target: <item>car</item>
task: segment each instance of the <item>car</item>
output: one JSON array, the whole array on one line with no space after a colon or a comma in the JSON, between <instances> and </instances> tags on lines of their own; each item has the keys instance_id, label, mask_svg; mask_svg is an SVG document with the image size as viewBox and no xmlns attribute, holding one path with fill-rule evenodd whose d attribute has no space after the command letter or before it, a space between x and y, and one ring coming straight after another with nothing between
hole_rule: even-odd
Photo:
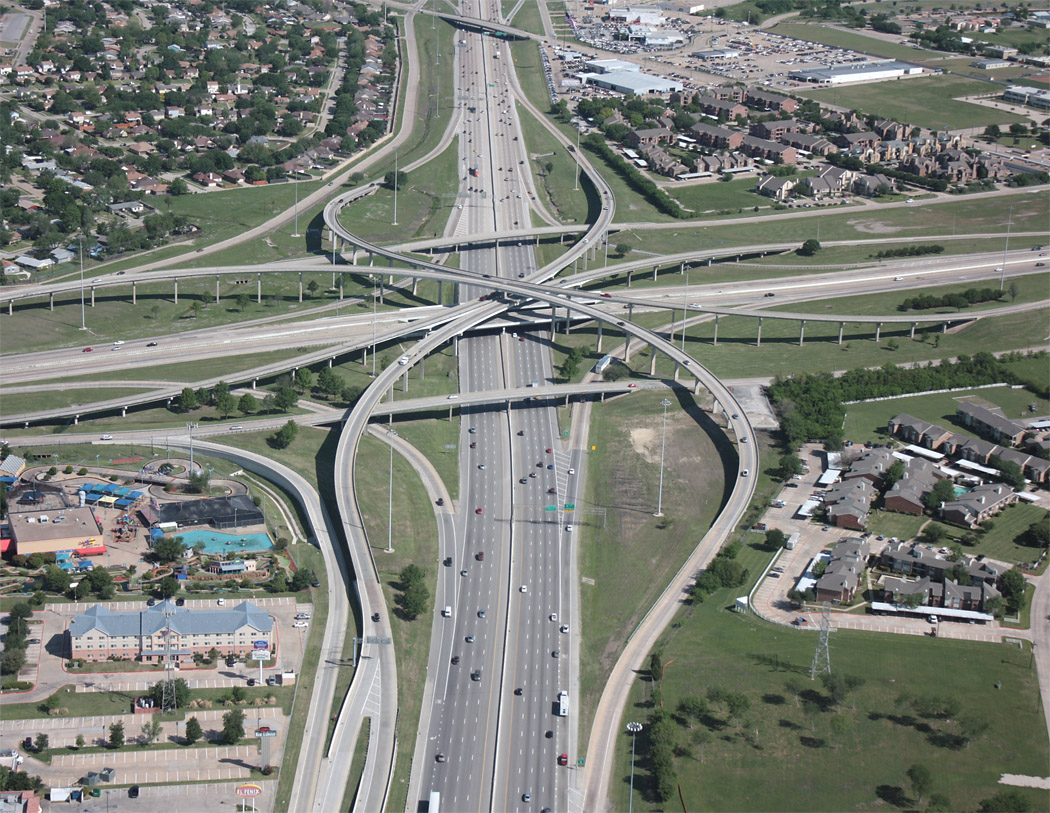
<instances>
[{"instance_id":1,"label":"car","mask_svg":"<svg viewBox=\"0 0 1050 813\"><path fill-rule=\"evenodd\" d=\"M119 346L113 346L112 348L111 346L111 351L118 351L122 348Z\"/></svg>"},{"instance_id":2,"label":"car","mask_svg":"<svg viewBox=\"0 0 1050 813\"><path fill-rule=\"evenodd\" d=\"M557 650L553 650L551 654L553 658L559 658L560 656L560 650L555 649Z\"/></svg>"},{"instance_id":3,"label":"car","mask_svg":"<svg viewBox=\"0 0 1050 813\"><path fill-rule=\"evenodd\" d=\"M300 612L295 615L295 620L310 620L312 616L307 612Z\"/></svg>"},{"instance_id":4,"label":"car","mask_svg":"<svg viewBox=\"0 0 1050 813\"><path fill-rule=\"evenodd\" d=\"M451 394L447 396L447 400L456 400L459 398L458 394Z\"/></svg>"},{"instance_id":5,"label":"car","mask_svg":"<svg viewBox=\"0 0 1050 813\"><path fill-rule=\"evenodd\" d=\"M117 340L113 342L114 347L115 346L120 346L126 343L122 340Z\"/></svg>"},{"instance_id":6,"label":"car","mask_svg":"<svg viewBox=\"0 0 1050 813\"><path fill-rule=\"evenodd\" d=\"M524 477L523 477L519 479L519 482L522 484L527 484L528 478Z\"/></svg>"},{"instance_id":7,"label":"car","mask_svg":"<svg viewBox=\"0 0 1050 813\"><path fill-rule=\"evenodd\" d=\"M270 676L266 678L266 686L277 686L277 680L276 676ZM268 730L270 729L265 729Z\"/></svg>"},{"instance_id":8,"label":"car","mask_svg":"<svg viewBox=\"0 0 1050 813\"><path fill-rule=\"evenodd\" d=\"M556 487L552 487L547 490L548 495L549 494L556 494L557 492Z\"/></svg>"},{"instance_id":9,"label":"car","mask_svg":"<svg viewBox=\"0 0 1050 813\"><path fill-rule=\"evenodd\" d=\"M83 354L84 353L88 353L93 352L93 348L91 347L86 347L82 349Z\"/></svg>"},{"instance_id":10,"label":"car","mask_svg":"<svg viewBox=\"0 0 1050 813\"><path fill-rule=\"evenodd\" d=\"M445 505L445 501L443 497L439 497L436 501L436 505L440 507Z\"/></svg>"},{"instance_id":11,"label":"car","mask_svg":"<svg viewBox=\"0 0 1050 813\"><path fill-rule=\"evenodd\" d=\"M624 326L625 323L623 321L619 321L615 323L618 326Z\"/></svg>"},{"instance_id":12,"label":"car","mask_svg":"<svg viewBox=\"0 0 1050 813\"><path fill-rule=\"evenodd\" d=\"M1035 262L1035 267L1043 267L1046 265L1045 262L1037 262L1036 264Z\"/></svg>"},{"instance_id":13,"label":"car","mask_svg":"<svg viewBox=\"0 0 1050 813\"><path fill-rule=\"evenodd\" d=\"M184 597L178 597L175 602L176 606L185 606L186 600Z\"/></svg>"},{"instance_id":14,"label":"car","mask_svg":"<svg viewBox=\"0 0 1050 813\"><path fill-rule=\"evenodd\" d=\"M514 689L514 695L517 696L522 696L523 694L523 689L520 687Z\"/></svg>"},{"instance_id":15,"label":"car","mask_svg":"<svg viewBox=\"0 0 1050 813\"><path fill-rule=\"evenodd\" d=\"M474 634L470 634L465 637L465 642L468 643L473 643L475 639Z\"/></svg>"},{"instance_id":16,"label":"car","mask_svg":"<svg viewBox=\"0 0 1050 813\"><path fill-rule=\"evenodd\" d=\"M156 605L157 601L155 600L157 599L150 597L147 602L147 606L151 607Z\"/></svg>"},{"instance_id":17,"label":"car","mask_svg":"<svg viewBox=\"0 0 1050 813\"><path fill-rule=\"evenodd\" d=\"M476 431L476 427L472 426L468 428L468 432L471 434L476 434L477 430Z\"/></svg>"},{"instance_id":18,"label":"car","mask_svg":"<svg viewBox=\"0 0 1050 813\"><path fill-rule=\"evenodd\" d=\"M486 616L486 610L484 609L479 609L476 615L480 618L485 618Z\"/></svg>"},{"instance_id":19,"label":"car","mask_svg":"<svg viewBox=\"0 0 1050 813\"><path fill-rule=\"evenodd\" d=\"M764 294L764 297L768 298L771 297L775 297L775 293L771 292L766 292L768 293Z\"/></svg>"},{"instance_id":20,"label":"car","mask_svg":"<svg viewBox=\"0 0 1050 813\"><path fill-rule=\"evenodd\" d=\"M108 434L104 434L99 438L102 440L113 440L113 436Z\"/></svg>"},{"instance_id":21,"label":"car","mask_svg":"<svg viewBox=\"0 0 1050 813\"><path fill-rule=\"evenodd\" d=\"M731 417L734 420L739 419L739 414L737 413L733 413Z\"/></svg>"},{"instance_id":22,"label":"car","mask_svg":"<svg viewBox=\"0 0 1050 813\"><path fill-rule=\"evenodd\" d=\"M131 785L128 790L128 797L132 799L139 798L140 792L140 787L137 785Z\"/></svg>"},{"instance_id":23,"label":"car","mask_svg":"<svg viewBox=\"0 0 1050 813\"><path fill-rule=\"evenodd\" d=\"M446 757L443 753L440 753L436 754L436 761L439 763L443 763L446 761Z\"/></svg>"},{"instance_id":24,"label":"car","mask_svg":"<svg viewBox=\"0 0 1050 813\"><path fill-rule=\"evenodd\" d=\"M536 472L530 472L529 477L530 478L536 478Z\"/></svg>"},{"instance_id":25,"label":"car","mask_svg":"<svg viewBox=\"0 0 1050 813\"><path fill-rule=\"evenodd\" d=\"M570 627L566 624L562 624L560 628L560 632L563 633L568 633Z\"/></svg>"},{"instance_id":26,"label":"car","mask_svg":"<svg viewBox=\"0 0 1050 813\"><path fill-rule=\"evenodd\" d=\"M454 665L458 665L460 662L460 656L456 655L454 655L451 659L451 664Z\"/></svg>"},{"instance_id":27,"label":"car","mask_svg":"<svg viewBox=\"0 0 1050 813\"><path fill-rule=\"evenodd\" d=\"M549 739L553 738L553 731L548 729L545 733L545 738Z\"/></svg>"},{"instance_id":28,"label":"car","mask_svg":"<svg viewBox=\"0 0 1050 813\"><path fill-rule=\"evenodd\" d=\"M315 576L311 581L311 583L312 587L316 588L320 587L320 582Z\"/></svg>"},{"instance_id":29,"label":"car","mask_svg":"<svg viewBox=\"0 0 1050 813\"><path fill-rule=\"evenodd\" d=\"M526 792L522 794L522 801L527 803L531 801L531 792Z\"/></svg>"},{"instance_id":30,"label":"car","mask_svg":"<svg viewBox=\"0 0 1050 813\"><path fill-rule=\"evenodd\" d=\"M224 598L218 598L217 601L217 606L224 606L226 602Z\"/></svg>"},{"instance_id":31,"label":"car","mask_svg":"<svg viewBox=\"0 0 1050 813\"><path fill-rule=\"evenodd\" d=\"M461 577L466 577L468 574L466 569L462 569L460 572Z\"/></svg>"},{"instance_id":32,"label":"car","mask_svg":"<svg viewBox=\"0 0 1050 813\"><path fill-rule=\"evenodd\" d=\"M378 612L372 614L371 619L374 623L378 623L380 620L380 615Z\"/></svg>"},{"instance_id":33,"label":"car","mask_svg":"<svg viewBox=\"0 0 1050 813\"><path fill-rule=\"evenodd\" d=\"M304 628L308 627L308 623L304 621L297 621L292 624L293 628Z\"/></svg>"},{"instance_id":34,"label":"car","mask_svg":"<svg viewBox=\"0 0 1050 813\"><path fill-rule=\"evenodd\" d=\"M29 639L28 643L31 644L40 644L41 640L38 638L32 638L34 639Z\"/></svg>"},{"instance_id":35,"label":"car","mask_svg":"<svg viewBox=\"0 0 1050 813\"><path fill-rule=\"evenodd\" d=\"M399 358L398 363L400 366L404 366L408 364L410 357L406 355Z\"/></svg>"},{"instance_id":36,"label":"car","mask_svg":"<svg viewBox=\"0 0 1050 813\"><path fill-rule=\"evenodd\" d=\"M483 508L479 507L475 509L475 514L480 515L484 514L483 513Z\"/></svg>"},{"instance_id":37,"label":"car","mask_svg":"<svg viewBox=\"0 0 1050 813\"><path fill-rule=\"evenodd\" d=\"M483 551L479 551L476 555L476 557L475 557L477 561L484 561L485 557L485 553Z\"/></svg>"},{"instance_id":38,"label":"car","mask_svg":"<svg viewBox=\"0 0 1050 813\"><path fill-rule=\"evenodd\" d=\"M551 454L552 453L552 449L553 448L549 447L545 450L547 454Z\"/></svg>"},{"instance_id":39,"label":"car","mask_svg":"<svg viewBox=\"0 0 1050 813\"><path fill-rule=\"evenodd\" d=\"M702 304L698 302L693 302L695 303L689 303L689 307L692 308L701 308Z\"/></svg>"},{"instance_id":40,"label":"car","mask_svg":"<svg viewBox=\"0 0 1050 813\"><path fill-rule=\"evenodd\" d=\"M808 620L804 617L796 617L791 623L794 625L799 626L807 624Z\"/></svg>"},{"instance_id":41,"label":"car","mask_svg":"<svg viewBox=\"0 0 1050 813\"><path fill-rule=\"evenodd\" d=\"M477 447L477 441L473 441L469 444L469 448L474 449L478 448Z\"/></svg>"},{"instance_id":42,"label":"car","mask_svg":"<svg viewBox=\"0 0 1050 813\"><path fill-rule=\"evenodd\" d=\"M748 469L744 469L741 473L741 477L748 477L749 475L749 471Z\"/></svg>"},{"instance_id":43,"label":"car","mask_svg":"<svg viewBox=\"0 0 1050 813\"><path fill-rule=\"evenodd\" d=\"M485 470L486 466L484 463L480 463L477 468L480 470Z\"/></svg>"},{"instance_id":44,"label":"car","mask_svg":"<svg viewBox=\"0 0 1050 813\"><path fill-rule=\"evenodd\" d=\"M524 430L520 430L517 432L517 436L521 437L525 435Z\"/></svg>"},{"instance_id":45,"label":"car","mask_svg":"<svg viewBox=\"0 0 1050 813\"><path fill-rule=\"evenodd\" d=\"M256 684L256 679L252 678L248 678L247 681L247 685L250 687L254 687Z\"/></svg>"},{"instance_id":46,"label":"car","mask_svg":"<svg viewBox=\"0 0 1050 813\"><path fill-rule=\"evenodd\" d=\"M740 442L742 443L746 443L748 442L748 438L747 436L743 436L740 438Z\"/></svg>"},{"instance_id":47,"label":"car","mask_svg":"<svg viewBox=\"0 0 1050 813\"><path fill-rule=\"evenodd\" d=\"M631 383L626 386L630 389L637 388L639 384L635 383Z\"/></svg>"},{"instance_id":48,"label":"car","mask_svg":"<svg viewBox=\"0 0 1050 813\"><path fill-rule=\"evenodd\" d=\"M904 277L900 276L895 276L894 279L894 281L902 281Z\"/></svg>"},{"instance_id":49,"label":"car","mask_svg":"<svg viewBox=\"0 0 1050 813\"><path fill-rule=\"evenodd\" d=\"M559 766L566 766L568 763L568 758L567 754L563 754L558 755L557 762Z\"/></svg>"},{"instance_id":50,"label":"car","mask_svg":"<svg viewBox=\"0 0 1050 813\"><path fill-rule=\"evenodd\" d=\"M555 467L554 464L548 464L546 468L549 470L554 470Z\"/></svg>"},{"instance_id":51,"label":"car","mask_svg":"<svg viewBox=\"0 0 1050 813\"><path fill-rule=\"evenodd\" d=\"M553 622L557 622L558 618L558 613L554 612L549 615L549 620Z\"/></svg>"}]
</instances>

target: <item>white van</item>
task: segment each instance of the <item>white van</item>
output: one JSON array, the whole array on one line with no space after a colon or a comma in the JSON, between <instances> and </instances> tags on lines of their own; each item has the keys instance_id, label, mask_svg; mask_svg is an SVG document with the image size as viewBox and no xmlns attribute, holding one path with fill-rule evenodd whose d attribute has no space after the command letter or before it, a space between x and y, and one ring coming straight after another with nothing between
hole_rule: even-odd
<instances>
[{"instance_id":1,"label":"white van","mask_svg":"<svg viewBox=\"0 0 1050 813\"><path fill-rule=\"evenodd\" d=\"M450 605L446 605L441 613L445 617L452 617L452 609Z\"/></svg>"}]
</instances>

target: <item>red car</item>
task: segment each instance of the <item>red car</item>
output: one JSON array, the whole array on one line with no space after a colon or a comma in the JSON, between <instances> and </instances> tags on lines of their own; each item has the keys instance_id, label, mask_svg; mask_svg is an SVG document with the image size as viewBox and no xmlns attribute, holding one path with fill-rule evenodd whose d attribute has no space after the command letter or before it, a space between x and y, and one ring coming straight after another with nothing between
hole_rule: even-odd
<instances>
[{"instance_id":1,"label":"red car","mask_svg":"<svg viewBox=\"0 0 1050 813\"><path fill-rule=\"evenodd\" d=\"M93 348L91 347L86 347L81 351L85 353L92 352L93 350Z\"/></svg>"},{"instance_id":2,"label":"red car","mask_svg":"<svg viewBox=\"0 0 1050 813\"><path fill-rule=\"evenodd\" d=\"M607 298L611 298L611 294L609 293L601 293L600 296L603 297Z\"/></svg>"},{"instance_id":3,"label":"red car","mask_svg":"<svg viewBox=\"0 0 1050 813\"><path fill-rule=\"evenodd\" d=\"M480 506L479 508L476 508L475 512L478 516L479 515L483 514L483 510Z\"/></svg>"},{"instance_id":4,"label":"red car","mask_svg":"<svg viewBox=\"0 0 1050 813\"><path fill-rule=\"evenodd\" d=\"M548 447L547 449L546 447L546 453L548 453L548 454L552 453L552 448Z\"/></svg>"},{"instance_id":5,"label":"red car","mask_svg":"<svg viewBox=\"0 0 1050 813\"><path fill-rule=\"evenodd\" d=\"M561 766L566 766L568 763L568 759L567 754L562 754L558 756L557 763Z\"/></svg>"}]
</instances>

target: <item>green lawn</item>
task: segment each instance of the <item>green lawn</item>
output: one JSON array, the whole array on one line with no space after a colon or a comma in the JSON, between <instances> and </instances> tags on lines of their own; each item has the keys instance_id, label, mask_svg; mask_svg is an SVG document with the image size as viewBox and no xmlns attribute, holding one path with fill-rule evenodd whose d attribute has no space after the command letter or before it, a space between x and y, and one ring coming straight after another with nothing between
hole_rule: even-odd
<instances>
[{"instance_id":1,"label":"green lawn","mask_svg":"<svg viewBox=\"0 0 1050 813\"><path fill-rule=\"evenodd\" d=\"M459 471L458 467L459 453L458 447L460 426L457 414L450 422L447 417L398 421L395 429L403 439L418 449L434 466L453 500L458 499Z\"/></svg>"},{"instance_id":2,"label":"green lawn","mask_svg":"<svg viewBox=\"0 0 1050 813\"><path fill-rule=\"evenodd\" d=\"M798 95L834 104L846 105L865 114L905 121L913 125L938 130L945 127L952 129L983 127L989 124L1008 125L1015 122L1028 122L1025 118L1005 111L960 100L959 97L992 93L996 88L986 82L943 74L938 76L908 78L849 87L798 91Z\"/></svg>"},{"instance_id":3,"label":"green lawn","mask_svg":"<svg viewBox=\"0 0 1050 813\"><path fill-rule=\"evenodd\" d=\"M1017 503L1005 510L995 518L984 523L976 544L971 547L963 544L963 551L968 554L984 554L995 559L1012 563L1031 563L1037 560L1041 549L1024 544L1024 533L1030 525L1046 515L1046 510L1038 506L1021 503ZM961 540L970 530L938 522L936 524L944 528L952 539Z\"/></svg>"},{"instance_id":4,"label":"green lawn","mask_svg":"<svg viewBox=\"0 0 1050 813\"><path fill-rule=\"evenodd\" d=\"M748 259L747 263L759 266L763 274L780 266L795 273L805 273L804 268L790 268L794 266L818 266L820 271L827 271L822 267L843 264L872 265L874 254L882 250L901 247L872 240L855 242L851 245L831 246L824 245L820 251L809 257L801 256L793 251L771 254L763 258ZM940 238L924 240L922 244L943 246L944 250L940 256L962 255L1001 250L1003 246L1003 238L990 238L948 239ZM1025 237L1015 238L1011 236L1010 248L1031 248L1045 243L1045 237ZM740 273L751 273L753 269L739 265ZM972 283L965 287L974 287ZM893 258L885 261L892 262Z\"/></svg>"},{"instance_id":5,"label":"green lawn","mask_svg":"<svg viewBox=\"0 0 1050 813\"><path fill-rule=\"evenodd\" d=\"M665 518L654 518L658 494L660 434L655 428L661 414L661 394L640 392L593 409L590 442L594 446L587 467L586 495L577 504L576 522L582 530L579 564L584 637L581 658L581 742L585 742L597 702L624 638L630 634L709 526L722 504L726 481L733 482L728 472L736 459L732 448L687 393L668 395L678 402L668 411L663 504Z\"/></svg>"},{"instance_id":6,"label":"green lawn","mask_svg":"<svg viewBox=\"0 0 1050 813\"><path fill-rule=\"evenodd\" d=\"M898 414L904 413L939 425L952 432L969 437L978 436L956 420L956 409L962 400L976 397L1002 407L1007 416L1017 416L1044 415L1050 412L1050 402L1036 397L1026 389L1015 389L1005 386L948 393L940 393L864 403L852 404L848 408L843 430L844 437L857 443L872 441L883 443L888 439L887 421ZM1029 412L1028 406L1035 403L1035 413Z\"/></svg>"},{"instance_id":7,"label":"green lawn","mask_svg":"<svg viewBox=\"0 0 1050 813\"><path fill-rule=\"evenodd\" d=\"M576 163L562 145L535 118L526 108L518 104L518 114L530 158L529 163L537 193L543 198L542 202L561 222L572 223L586 221L588 214L588 200L583 185L576 189ZM550 164L550 172L545 168Z\"/></svg>"},{"instance_id":8,"label":"green lawn","mask_svg":"<svg viewBox=\"0 0 1050 813\"><path fill-rule=\"evenodd\" d=\"M717 592L700 605L685 606L660 643L664 665L662 685L663 708L671 713L675 748L673 765L685 810L818 811L917 809L905 772L915 762L928 766L933 778L931 792L948 796L948 810L971 810L1003 788L997 783L1002 772L1043 776L1049 755L1032 654L1013 646L841 631L831 634L832 674L859 678L862 684L836 706L820 683L808 680L817 635L773 626L729 611L734 598L747 592L747 587ZM677 801L668 806L656 800L648 760L651 683L644 671L638 674L624 717L646 723L637 741L633 804L640 811L678 809ZM714 705L692 725L675 716L681 699L703 695L713 687L744 695L749 708L731 720L720 705ZM613 810L628 809L631 739L625 732L620 738L611 790ZM906 701L908 697L931 697L959 701L964 711L951 720L921 719ZM770 554L745 548L739 558L754 577ZM988 726L967 745L959 730L971 717ZM1036 810L1047 810L1050 798L1046 791L1020 790Z\"/></svg>"},{"instance_id":9,"label":"green lawn","mask_svg":"<svg viewBox=\"0 0 1050 813\"><path fill-rule=\"evenodd\" d=\"M794 38L853 50L890 59L899 59L914 62L930 55L928 51L907 46L866 35L860 31L845 31L818 23L806 24L791 22L782 22L768 30L774 33Z\"/></svg>"},{"instance_id":10,"label":"green lawn","mask_svg":"<svg viewBox=\"0 0 1050 813\"><path fill-rule=\"evenodd\" d=\"M4 414L13 415L35 411L90 403L117 398L124 395L131 396L147 391L141 388L101 387L96 389L63 389L59 388L54 391L4 394L2 399Z\"/></svg>"},{"instance_id":11,"label":"green lawn","mask_svg":"<svg viewBox=\"0 0 1050 813\"><path fill-rule=\"evenodd\" d=\"M664 186L664 191L697 217L707 214L737 213L742 207L751 210L756 206L762 209L764 214L768 214L771 206L771 200L755 192L757 181L755 177L733 179L727 182L718 181L678 186Z\"/></svg>"},{"instance_id":12,"label":"green lawn","mask_svg":"<svg viewBox=\"0 0 1050 813\"><path fill-rule=\"evenodd\" d=\"M881 510L873 510L869 515L867 529L877 535L882 535L888 538L894 537L903 540L910 540L917 536L921 527L928 521L929 517L925 516L914 516Z\"/></svg>"}]
</instances>

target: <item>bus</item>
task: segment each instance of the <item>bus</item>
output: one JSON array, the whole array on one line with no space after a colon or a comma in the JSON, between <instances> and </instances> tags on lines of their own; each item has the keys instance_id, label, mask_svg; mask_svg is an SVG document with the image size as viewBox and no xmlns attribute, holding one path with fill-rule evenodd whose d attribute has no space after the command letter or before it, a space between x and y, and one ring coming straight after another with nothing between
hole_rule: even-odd
<instances>
[{"instance_id":1,"label":"bus","mask_svg":"<svg viewBox=\"0 0 1050 813\"><path fill-rule=\"evenodd\" d=\"M558 716L564 717L568 716L569 699L567 691L562 690L558 695Z\"/></svg>"},{"instance_id":2,"label":"bus","mask_svg":"<svg viewBox=\"0 0 1050 813\"><path fill-rule=\"evenodd\" d=\"M429 813L440 813L440 793L436 791L432 791L430 794L428 808Z\"/></svg>"}]
</instances>

